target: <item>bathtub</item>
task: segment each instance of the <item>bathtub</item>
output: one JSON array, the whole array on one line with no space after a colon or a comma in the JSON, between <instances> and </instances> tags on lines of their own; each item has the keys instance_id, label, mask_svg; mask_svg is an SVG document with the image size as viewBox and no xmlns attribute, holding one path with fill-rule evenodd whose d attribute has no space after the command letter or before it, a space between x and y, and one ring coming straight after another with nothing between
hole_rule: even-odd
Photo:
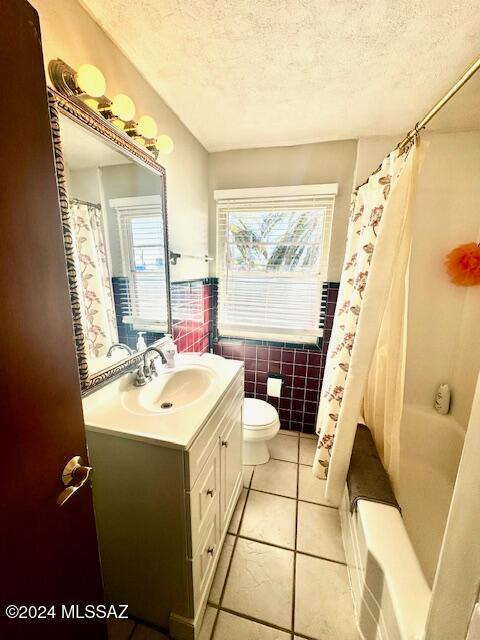
<instances>
[{"instance_id":1,"label":"bathtub","mask_svg":"<svg viewBox=\"0 0 480 640\"><path fill-rule=\"evenodd\" d=\"M402 423L399 474L395 487L397 498L402 508L402 516L396 508L359 499L354 515L349 510L350 500L346 486L340 511L343 539L358 628L364 640L419 640L423 638L430 600L431 588L463 444L464 432L451 416L442 416L429 408L405 406Z\"/></svg>"},{"instance_id":2,"label":"bathtub","mask_svg":"<svg viewBox=\"0 0 480 640\"><path fill-rule=\"evenodd\" d=\"M432 408L406 405L402 417L399 478L395 488L397 499L401 505L403 518L421 566L430 586L433 581L463 445L466 430L450 415L441 415Z\"/></svg>"}]
</instances>

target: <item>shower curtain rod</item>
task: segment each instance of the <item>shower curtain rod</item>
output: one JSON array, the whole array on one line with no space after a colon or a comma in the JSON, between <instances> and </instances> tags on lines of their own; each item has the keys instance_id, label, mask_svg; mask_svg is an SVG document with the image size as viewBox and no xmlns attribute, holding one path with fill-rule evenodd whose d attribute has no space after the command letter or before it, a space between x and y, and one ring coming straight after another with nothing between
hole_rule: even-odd
<instances>
[{"instance_id":1,"label":"shower curtain rod","mask_svg":"<svg viewBox=\"0 0 480 640\"><path fill-rule=\"evenodd\" d=\"M464 73L448 92L441 98L415 126L398 145L399 149L407 144L417 135L420 130L424 129L429 122L449 101L466 83L480 68L480 56L470 65Z\"/></svg>"},{"instance_id":2,"label":"shower curtain rod","mask_svg":"<svg viewBox=\"0 0 480 640\"><path fill-rule=\"evenodd\" d=\"M83 204L97 209L101 209L101 204L98 204L76 198L71 198L68 202L73 203Z\"/></svg>"},{"instance_id":3,"label":"shower curtain rod","mask_svg":"<svg viewBox=\"0 0 480 640\"><path fill-rule=\"evenodd\" d=\"M403 140L399 142L396 148L400 149L404 147L414 139L422 129L424 129L430 121L450 100L468 81L480 68L480 57L478 57L466 70L456 83L451 88L427 113L419 122L417 122L413 129L409 131ZM356 187L356 190L368 182L368 177L366 181Z\"/></svg>"}]
</instances>

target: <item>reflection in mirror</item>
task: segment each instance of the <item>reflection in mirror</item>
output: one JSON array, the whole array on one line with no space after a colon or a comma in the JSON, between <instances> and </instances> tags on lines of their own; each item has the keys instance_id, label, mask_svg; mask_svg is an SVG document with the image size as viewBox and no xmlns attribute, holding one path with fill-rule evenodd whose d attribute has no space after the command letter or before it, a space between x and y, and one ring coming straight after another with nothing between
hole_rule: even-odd
<instances>
[{"instance_id":1,"label":"reflection in mirror","mask_svg":"<svg viewBox=\"0 0 480 640\"><path fill-rule=\"evenodd\" d=\"M107 368L157 340L168 331L168 308L165 235L162 176L119 152L98 136L61 114L60 126L71 217L71 222L83 329L90 375Z\"/></svg>"}]
</instances>

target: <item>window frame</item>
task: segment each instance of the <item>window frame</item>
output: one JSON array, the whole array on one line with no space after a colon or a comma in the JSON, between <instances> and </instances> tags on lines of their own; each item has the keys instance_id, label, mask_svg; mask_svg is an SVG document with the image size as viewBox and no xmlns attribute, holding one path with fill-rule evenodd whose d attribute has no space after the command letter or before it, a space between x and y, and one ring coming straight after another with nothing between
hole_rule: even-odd
<instances>
[{"instance_id":1,"label":"window frame","mask_svg":"<svg viewBox=\"0 0 480 640\"><path fill-rule=\"evenodd\" d=\"M117 217L123 273L128 279L128 292L131 308L135 308L137 295L137 284L135 276L138 272L135 268L135 247L133 243L130 219L142 217L160 217L163 237L163 242L153 246L161 247L161 252L167 261L167 255L166 251L167 241L163 219L163 205L161 195L143 196L111 199L109 205L115 210ZM168 284L165 280L165 321L156 321L136 315L122 315L122 322L131 325L133 329L157 332L168 332L169 321L168 300ZM158 272L151 272L152 280ZM167 269L165 264L165 274Z\"/></svg>"},{"instance_id":2,"label":"window frame","mask_svg":"<svg viewBox=\"0 0 480 640\"><path fill-rule=\"evenodd\" d=\"M324 284L327 280L328 267L335 202L335 198L338 192L338 184L326 184L240 189L218 190L214 191L214 198L216 202L216 225L217 245L216 262L219 292L218 327L220 337L229 337L291 343L316 344L323 334L324 294ZM220 306L228 284L228 262L227 258L228 238L228 212L247 211L260 211L267 208L273 211L287 208L287 204L292 209L314 209L326 208L322 220L322 232L320 241L322 249L321 260L312 272L265 272L253 271L237 272L240 278L252 278L279 279L284 278L298 279L300 284L310 281L318 288L318 312L315 328L288 329L280 327L262 325L245 327L247 325L222 322Z\"/></svg>"}]
</instances>

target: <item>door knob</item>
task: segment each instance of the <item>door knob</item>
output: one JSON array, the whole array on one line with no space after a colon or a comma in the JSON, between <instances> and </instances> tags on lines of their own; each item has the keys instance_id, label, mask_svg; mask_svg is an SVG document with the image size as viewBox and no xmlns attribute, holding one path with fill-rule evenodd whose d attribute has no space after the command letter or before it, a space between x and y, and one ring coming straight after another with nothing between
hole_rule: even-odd
<instances>
[{"instance_id":1,"label":"door knob","mask_svg":"<svg viewBox=\"0 0 480 640\"><path fill-rule=\"evenodd\" d=\"M63 470L61 479L66 488L61 492L57 499L57 505L61 506L79 489L85 484L88 479L90 472L93 468L82 465L82 460L80 456L76 456L69 460Z\"/></svg>"}]
</instances>

